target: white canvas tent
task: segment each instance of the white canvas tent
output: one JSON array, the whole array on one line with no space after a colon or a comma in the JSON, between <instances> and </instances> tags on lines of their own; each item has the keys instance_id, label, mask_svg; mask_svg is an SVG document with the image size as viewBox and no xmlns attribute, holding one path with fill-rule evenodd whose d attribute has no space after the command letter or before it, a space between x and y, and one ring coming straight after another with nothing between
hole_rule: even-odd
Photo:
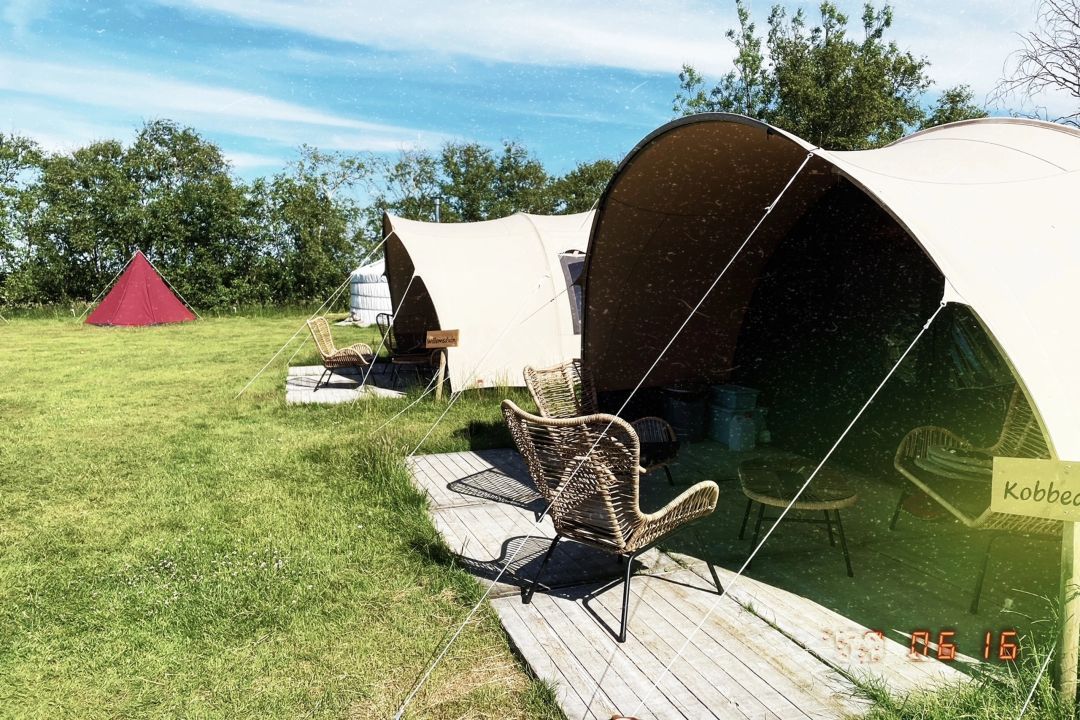
<instances>
[{"instance_id":1,"label":"white canvas tent","mask_svg":"<svg viewBox=\"0 0 1080 720\"><path fill-rule=\"evenodd\" d=\"M520 213L501 219L471 223L433 223L412 221L387 214L384 218L388 280L393 306L398 309L394 325L400 345L421 342L425 330L459 330L459 346L447 350L448 378L454 391L472 387L523 386L522 372L526 365L547 366L580 356L579 287L571 285L581 267L593 217L592 212L560 216L539 216Z\"/></svg>"},{"instance_id":2,"label":"white canvas tent","mask_svg":"<svg viewBox=\"0 0 1080 720\"><path fill-rule=\"evenodd\" d=\"M375 324L377 315L381 313L392 313L388 283L385 274L385 261L381 259L375 262L355 269L350 275L350 319L354 324L367 326Z\"/></svg>"},{"instance_id":3,"label":"white canvas tent","mask_svg":"<svg viewBox=\"0 0 1080 720\"><path fill-rule=\"evenodd\" d=\"M919 132L882 149L842 152L822 150L793 135L746 117L707 113L671 122L646 138L625 158L599 204L587 260L584 357L604 391L631 387L656 355L651 349L670 336L673 308L658 298L678 296L685 302L698 298L804 161L806 165L709 302L665 360L648 378L651 385L675 383L715 365L731 365L743 314L770 253L801 217L841 180L849 181L890 218L895 232L915 241L939 272L941 298L969 306L996 342L1040 416L1056 458L1080 461L1080 336L1075 315L1080 302L1080 131L1051 123L1011 119L987 119L957 123ZM649 269L649 285L636 283L645 267Z\"/></svg>"}]
</instances>

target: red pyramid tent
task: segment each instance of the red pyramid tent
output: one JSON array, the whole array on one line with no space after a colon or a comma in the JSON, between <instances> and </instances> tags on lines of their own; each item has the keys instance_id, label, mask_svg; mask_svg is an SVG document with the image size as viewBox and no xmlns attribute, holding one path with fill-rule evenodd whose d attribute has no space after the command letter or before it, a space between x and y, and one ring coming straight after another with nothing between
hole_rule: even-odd
<instances>
[{"instance_id":1,"label":"red pyramid tent","mask_svg":"<svg viewBox=\"0 0 1080 720\"><path fill-rule=\"evenodd\" d=\"M141 251L137 250L120 277L106 297L86 320L87 324L123 326L140 326L190 321L196 319L194 315L171 289Z\"/></svg>"}]
</instances>

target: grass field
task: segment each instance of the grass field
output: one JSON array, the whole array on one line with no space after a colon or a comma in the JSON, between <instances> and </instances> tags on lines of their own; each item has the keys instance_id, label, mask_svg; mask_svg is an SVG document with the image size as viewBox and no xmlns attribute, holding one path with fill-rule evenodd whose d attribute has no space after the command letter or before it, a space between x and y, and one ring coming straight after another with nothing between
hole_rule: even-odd
<instances>
[{"instance_id":1,"label":"grass field","mask_svg":"<svg viewBox=\"0 0 1080 720\"><path fill-rule=\"evenodd\" d=\"M185 325L140 329L106 329L39 317L0 322L0 599L0 717L390 718L451 627L461 620L480 594L474 579L456 568L426 516L422 497L411 488L401 461L446 407L426 399L377 436L373 431L404 405L399 401L370 401L340 406L283 406L284 356L238 401L233 396L301 322L302 318L210 319ZM559 718L550 689L526 676L492 614L485 611L469 626L412 706L409 718ZM876 703L873 720L1015 717L1040 669L1037 655L975 683L936 695L894 699L877 687L862 688ZM466 392L424 444L426 453L508 444L498 412L499 391L482 396ZM1045 720L1072 716L1059 703L1045 674L1026 717ZM373 339L370 331L334 327L338 342ZM309 343L293 364L316 361Z\"/></svg>"},{"instance_id":2,"label":"grass field","mask_svg":"<svg viewBox=\"0 0 1080 720\"><path fill-rule=\"evenodd\" d=\"M237 401L232 397L303 319L210 319L187 325L140 329L105 329L56 320L15 319L0 326L0 669L0 715L7 717L299 717L370 718L391 716L451 624L461 619L479 594L475 581L451 565L399 461L443 410L426 400L377 437L370 432L401 407L401 402L368 402L336 407L284 407L282 360ZM491 614L483 614L465 632L413 705L409 718L559 718L548 688L527 678ZM469 395L459 402L424 446L426 450L461 449L484 442L498 423L497 398ZM371 339L365 330L334 328L339 341Z\"/></svg>"}]
</instances>

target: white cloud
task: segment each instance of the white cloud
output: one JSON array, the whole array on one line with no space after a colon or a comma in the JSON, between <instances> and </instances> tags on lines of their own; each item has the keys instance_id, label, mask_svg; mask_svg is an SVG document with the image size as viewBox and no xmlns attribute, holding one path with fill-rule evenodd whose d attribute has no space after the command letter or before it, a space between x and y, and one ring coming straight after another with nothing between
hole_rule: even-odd
<instances>
[{"instance_id":1,"label":"white cloud","mask_svg":"<svg viewBox=\"0 0 1080 720\"><path fill-rule=\"evenodd\" d=\"M700 0L637 0L621 3L554 0L538 3L521 0L462 0L452 3L434 3L423 0L400 0L396 3L370 2L343 3L330 0L158 0L164 4L226 14L251 23L287 28L314 36L390 50L398 49L459 54L492 60L538 64L584 64L663 72L677 71L688 60L707 72L719 72L730 66L730 53L722 33L734 22L733 5L717 10L717 4Z\"/></svg>"},{"instance_id":2,"label":"white cloud","mask_svg":"<svg viewBox=\"0 0 1080 720\"><path fill-rule=\"evenodd\" d=\"M348 3L332 0L157 0L162 4L223 14L251 24L285 28L308 35L389 50L462 55L490 60L545 65L594 65L673 74L687 61L712 78L730 69L733 49L723 33L736 24L732 3L701 0L635 0L613 4L610 0L550 0L540 3L523 0L460 0L451 4L423 0L401 0L392 4L370 0ZM980 102L995 88L1008 54L1019 46L1016 34L1031 28L1035 18L1035 1L995 0L961 0L943 5L922 0L893 0L895 23L890 35L902 48L932 61L931 73L939 88L968 83ZM861 35L860 20L864 0L839 0L838 5L849 17L852 33ZM764 34L772 0L750 0L751 11L759 33ZM1075 105L1075 100L1049 93L1043 102L1054 112ZM812 25L818 18L816 2L784 2L791 9L802 7Z\"/></svg>"},{"instance_id":3,"label":"white cloud","mask_svg":"<svg viewBox=\"0 0 1080 720\"><path fill-rule=\"evenodd\" d=\"M239 171L245 171L255 169L277 169L283 167L284 163L281 157L263 154L234 151L226 151L224 154L225 158L229 161L233 168Z\"/></svg>"},{"instance_id":4,"label":"white cloud","mask_svg":"<svg viewBox=\"0 0 1080 720\"><path fill-rule=\"evenodd\" d=\"M109 110L127 117L134 123L149 117L166 117L207 129L294 144L319 144L320 134L328 134L332 141L327 147L346 150L383 150L415 145L430 145L439 141L439 136L405 127L367 122L251 93L220 87L202 85L113 68L30 61L0 54L0 90Z\"/></svg>"}]
</instances>

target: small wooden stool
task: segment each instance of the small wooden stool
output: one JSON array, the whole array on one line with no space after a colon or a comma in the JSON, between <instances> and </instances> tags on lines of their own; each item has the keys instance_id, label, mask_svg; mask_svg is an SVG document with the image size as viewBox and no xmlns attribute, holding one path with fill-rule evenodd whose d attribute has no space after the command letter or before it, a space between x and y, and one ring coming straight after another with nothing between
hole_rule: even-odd
<instances>
[{"instance_id":1,"label":"small wooden stool","mask_svg":"<svg viewBox=\"0 0 1080 720\"><path fill-rule=\"evenodd\" d=\"M857 495L840 473L823 466L796 502L790 503L816 464L800 456L780 458L757 458L741 462L738 471L741 488L748 501L738 538L743 539L753 503L757 502L759 506L751 547L756 548L762 523L765 519L776 520L780 515L769 517L765 515L766 506L785 508L791 503L791 510L822 511L825 519L797 518L786 517L785 522L801 522L827 525L830 544L835 547L834 523L838 533L849 577L853 577L853 571L839 510L855 505Z\"/></svg>"}]
</instances>

